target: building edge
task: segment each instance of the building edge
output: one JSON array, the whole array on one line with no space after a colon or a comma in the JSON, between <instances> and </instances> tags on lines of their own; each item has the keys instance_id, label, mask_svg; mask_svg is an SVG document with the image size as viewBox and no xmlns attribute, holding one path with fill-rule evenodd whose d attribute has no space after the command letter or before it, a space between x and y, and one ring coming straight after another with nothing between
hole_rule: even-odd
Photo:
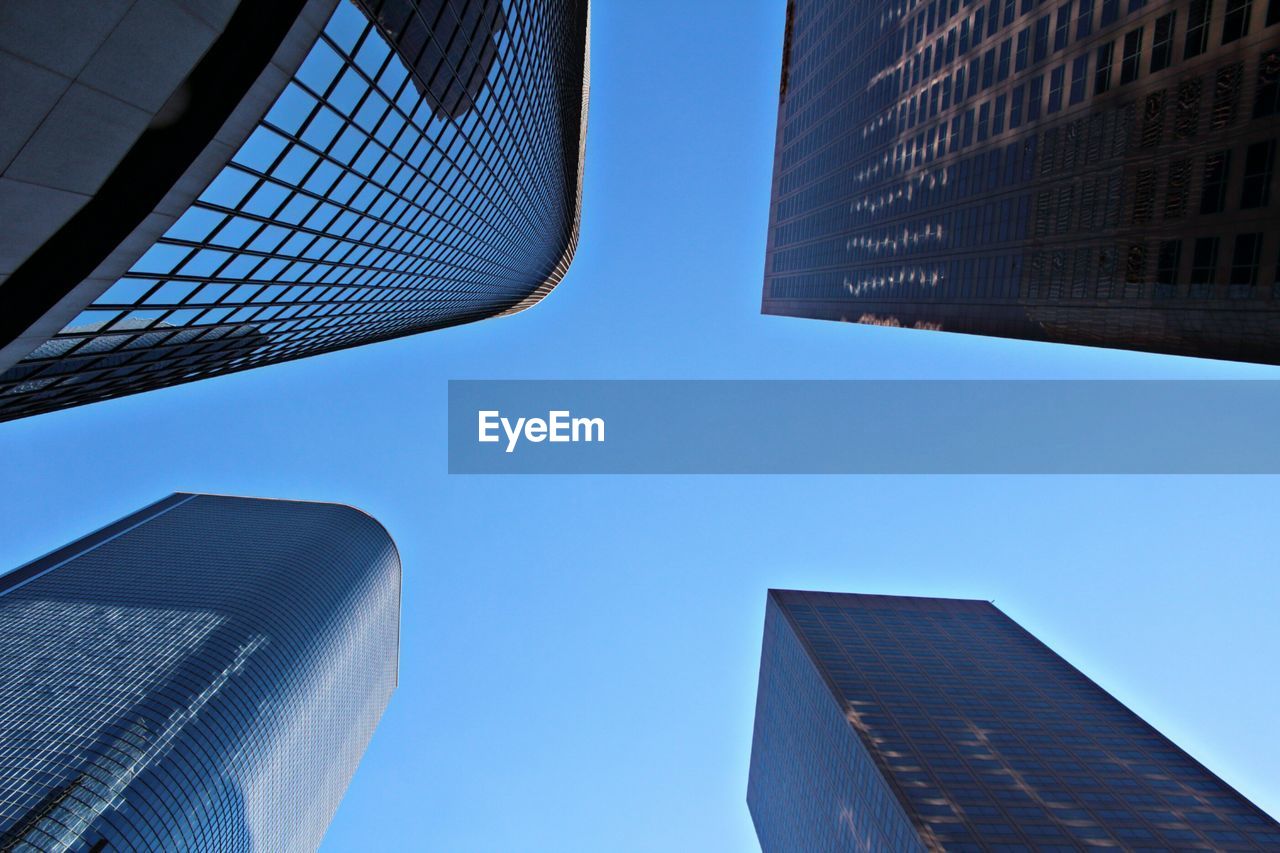
<instances>
[{"instance_id":1,"label":"building edge","mask_svg":"<svg viewBox=\"0 0 1280 853\"><path fill-rule=\"evenodd\" d=\"M186 211L276 101L322 31L339 0L289 0L268 6L242 1L223 30L175 92L203 90L204 97L193 101L173 124L148 128L118 163L99 191L11 274L0 290L0 373L13 366L53 336L120 278ZM239 69L248 85L223 87L222 82Z\"/></svg>"}]
</instances>

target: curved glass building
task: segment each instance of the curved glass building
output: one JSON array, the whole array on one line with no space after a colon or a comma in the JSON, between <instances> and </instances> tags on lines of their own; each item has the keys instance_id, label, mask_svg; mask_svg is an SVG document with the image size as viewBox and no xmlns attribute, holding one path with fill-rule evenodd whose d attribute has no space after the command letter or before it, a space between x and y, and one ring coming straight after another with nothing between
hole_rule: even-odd
<instances>
[{"instance_id":1,"label":"curved glass building","mask_svg":"<svg viewBox=\"0 0 1280 853\"><path fill-rule=\"evenodd\" d=\"M0 68L15 84L22 109L0 136L0 213L16 224L0 235L0 421L522 310L543 298L566 273L577 241L589 71L587 0L298 0L267 5L227 2L192 12L173 0L128 9L126 4L99 4L89 12L17 0L0 23ZM49 43L50 16L64 16L72 45Z\"/></svg>"},{"instance_id":2,"label":"curved glass building","mask_svg":"<svg viewBox=\"0 0 1280 853\"><path fill-rule=\"evenodd\" d=\"M367 514L338 505L186 494L175 494L0 578L0 832L0 850L314 850L318 846L396 685L401 568L396 548L385 530Z\"/></svg>"}]
</instances>

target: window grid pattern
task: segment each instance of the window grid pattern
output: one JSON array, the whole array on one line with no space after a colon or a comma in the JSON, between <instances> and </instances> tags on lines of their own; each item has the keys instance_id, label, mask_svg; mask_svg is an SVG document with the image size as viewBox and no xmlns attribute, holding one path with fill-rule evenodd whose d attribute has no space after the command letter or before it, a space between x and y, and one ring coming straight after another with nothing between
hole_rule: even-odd
<instances>
[{"instance_id":1,"label":"window grid pattern","mask_svg":"<svg viewBox=\"0 0 1280 853\"><path fill-rule=\"evenodd\" d=\"M929 850L1074 850L1097 846L1138 850L1264 850L1280 845L1279 825L994 607L986 602L774 591L790 627L810 653L804 664L821 672L833 698L895 792ZM813 718L790 725L820 725Z\"/></svg>"},{"instance_id":2,"label":"window grid pattern","mask_svg":"<svg viewBox=\"0 0 1280 853\"><path fill-rule=\"evenodd\" d=\"M0 821L0 850L315 850L319 844L397 682L400 564L393 544L381 526L361 512L334 505L178 494L123 521L119 534L81 539L21 583L0 578Z\"/></svg>"},{"instance_id":3,"label":"window grid pattern","mask_svg":"<svg viewBox=\"0 0 1280 853\"><path fill-rule=\"evenodd\" d=\"M1209 292L1192 288L1186 263L1196 237L1262 231L1262 264L1280 261L1280 219L1274 203L1243 208L1237 171L1221 210L1199 216L1207 158L1228 147L1240 163L1248 146L1280 137L1275 33L1255 14L1243 36L1221 47L1226 4L1186 0L1138 4L893 0L849 5L831 0L794 0L790 8L763 305L766 313L1280 363L1280 306L1263 283L1241 298L1228 291L1225 266ZM1173 239L1186 243L1172 285L1157 280L1154 263L1129 264L1154 252L1145 245ZM1007 46L1014 60L1008 67L998 61ZM996 56L994 75L986 75L987 56Z\"/></svg>"},{"instance_id":4,"label":"window grid pattern","mask_svg":"<svg viewBox=\"0 0 1280 853\"><path fill-rule=\"evenodd\" d=\"M771 595L767 605L747 799L763 853L804 850L816 853L855 851L924 851L910 820L854 731L850 728L817 670L811 665L800 641Z\"/></svg>"},{"instance_id":5,"label":"window grid pattern","mask_svg":"<svg viewBox=\"0 0 1280 853\"><path fill-rule=\"evenodd\" d=\"M586 0L392 0L342 1L287 87L236 154L193 204L121 279L47 343L0 376L0 420L524 310L547 294L564 275L576 243L586 100Z\"/></svg>"}]
</instances>

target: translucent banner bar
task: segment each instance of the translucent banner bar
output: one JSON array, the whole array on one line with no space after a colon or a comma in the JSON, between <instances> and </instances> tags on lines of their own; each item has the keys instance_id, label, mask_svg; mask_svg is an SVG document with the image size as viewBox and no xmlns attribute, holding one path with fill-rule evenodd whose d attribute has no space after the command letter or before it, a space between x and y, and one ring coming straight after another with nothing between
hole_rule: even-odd
<instances>
[{"instance_id":1,"label":"translucent banner bar","mask_svg":"<svg viewBox=\"0 0 1280 853\"><path fill-rule=\"evenodd\" d=\"M449 473L457 474L1280 474L1280 383L1265 381L453 381L449 383Z\"/></svg>"}]
</instances>

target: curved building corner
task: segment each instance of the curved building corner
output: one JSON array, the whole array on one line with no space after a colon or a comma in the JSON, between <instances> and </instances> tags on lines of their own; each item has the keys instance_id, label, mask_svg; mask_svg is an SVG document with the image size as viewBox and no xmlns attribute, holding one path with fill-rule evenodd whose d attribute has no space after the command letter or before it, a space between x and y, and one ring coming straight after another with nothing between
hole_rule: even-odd
<instances>
[{"instance_id":1,"label":"curved building corner","mask_svg":"<svg viewBox=\"0 0 1280 853\"><path fill-rule=\"evenodd\" d=\"M13 228L0 243L0 421L511 313L537 303L564 277L577 242L587 107L589 14L587 0L414 0L301 0L259 7L228 1L201 11L189 28L201 38L156 40L168 28L150 3L133 26L106 30L96 5L68 25L69 38L89 59L62 69L65 87L87 86L81 78L105 64L123 89L155 88L135 128L116 128L108 118L129 112L108 105L95 115L72 115L88 133L70 134L47 150L67 164L95 163L68 206L40 203L49 216L35 228ZM19 214L35 203L15 181L5 142L34 147L20 115L9 140L0 135L0 208ZM32 31L37 9L24 0L0 12L0 48ZM169 76L138 80L157 54L168 63ZM34 80L56 51L46 43L43 55L24 60ZM105 49L119 33L131 33L128 48Z\"/></svg>"},{"instance_id":2,"label":"curved building corner","mask_svg":"<svg viewBox=\"0 0 1280 853\"><path fill-rule=\"evenodd\" d=\"M345 505L179 493L170 496L0 578L0 765L6 791L0 798L0 849L175 850L315 850L321 841L397 683L401 566L394 544L381 524Z\"/></svg>"}]
</instances>

